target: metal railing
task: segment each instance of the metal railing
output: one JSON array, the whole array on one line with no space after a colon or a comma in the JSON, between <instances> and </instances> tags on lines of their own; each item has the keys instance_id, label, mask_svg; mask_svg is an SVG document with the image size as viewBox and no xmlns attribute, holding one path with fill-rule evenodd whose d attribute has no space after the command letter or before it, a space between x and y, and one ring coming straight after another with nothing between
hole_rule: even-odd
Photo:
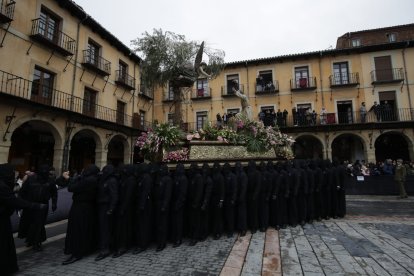
<instances>
[{"instance_id":1,"label":"metal railing","mask_svg":"<svg viewBox=\"0 0 414 276\"><path fill-rule=\"evenodd\" d=\"M74 54L76 47L76 41L72 38L61 31L55 28L55 26L49 26L51 25L42 18L32 19L32 24L31 35L36 37L40 37L44 40L62 49L69 54Z\"/></svg>"},{"instance_id":2,"label":"metal railing","mask_svg":"<svg viewBox=\"0 0 414 276\"><path fill-rule=\"evenodd\" d=\"M244 93L244 85L242 84L238 84L237 87L233 86L225 85L221 87L221 92L222 96L226 97L227 96L235 96L235 94L233 90L233 88L237 89L237 88L242 92Z\"/></svg>"},{"instance_id":3,"label":"metal railing","mask_svg":"<svg viewBox=\"0 0 414 276\"><path fill-rule=\"evenodd\" d=\"M153 90L149 88L144 84L140 84L139 87L140 91L139 89L139 95L146 97L150 99L153 99L154 98L154 94Z\"/></svg>"},{"instance_id":4,"label":"metal railing","mask_svg":"<svg viewBox=\"0 0 414 276\"><path fill-rule=\"evenodd\" d=\"M8 22L13 20L14 16L14 11L16 2L12 0L0 0L0 22L4 22L2 23Z\"/></svg>"},{"instance_id":5,"label":"metal railing","mask_svg":"<svg viewBox=\"0 0 414 276\"><path fill-rule=\"evenodd\" d=\"M163 101L165 102L169 102L174 100L174 93L172 92L169 91L171 90L166 90L168 91L164 91L163 96Z\"/></svg>"},{"instance_id":6,"label":"metal railing","mask_svg":"<svg viewBox=\"0 0 414 276\"><path fill-rule=\"evenodd\" d=\"M316 77L309 77L307 78L301 78L291 79L290 84L291 90L305 90L316 89L317 86Z\"/></svg>"},{"instance_id":7,"label":"metal railing","mask_svg":"<svg viewBox=\"0 0 414 276\"><path fill-rule=\"evenodd\" d=\"M40 86L32 81L23 78L0 70L0 94L7 94L16 97L25 99L29 101L48 106L81 114L85 116L109 122L116 123L129 127L133 127L132 116L124 113L120 113L116 110L97 104L88 102L82 98L51 88L43 86ZM37 91L36 95L32 94L33 91Z\"/></svg>"},{"instance_id":8,"label":"metal railing","mask_svg":"<svg viewBox=\"0 0 414 276\"><path fill-rule=\"evenodd\" d=\"M135 78L126 73L122 70L116 70L116 82L120 83L120 84L132 89L135 90Z\"/></svg>"},{"instance_id":9,"label":"metal railing","mask_svg":"<svg viewBox=\"0 0 414 276\"><path fill-rule=\"evenodd\" d=\"M102 73L106 75L110 75L111 71L111 62L110 62L102 57L94 54L88 49L87 50L83 50L83 63L88 65L96 69Z\"/></svg>"},{"instance_id":10,"label":"metal railing","mask_svg":"<svg viewBox=\"0 0 414 276\"><path fill-rule=\"evenodd\" d=\"M279 91L279 85L277 80L273 81L270 81L266 83L257 83L256 81L255 88L255 93L258 94L264 94L275 93Z\"/></svg>"},{"instance_id":11,"label":"metal railing","mask_svg":"<svg viewBox=\"0 0 414 276\"><path fill-rule=\"evenodd\" d=\"M205 87L207 88L192 89L191 92L191 99L196 99L211 98L212 92L211 88L209 87Z\"/></svg>"},{"instance_id":12,"label":"metal railing","mask_svg":"<svg viewBox=\"0 0 414 276\"><path fill-rule=\"evenodd\" d=\"M403 81L404 79L404 73L402 68L391 68L389 69L379 70L375 70L371 71L371 77L372 83L393 82Z\"/></svg>"},{"instance_id":13,"label":"metal railing","mask_svg":"<svg viewBox=\"0 0 414 276\"><path fill-rule=\"evenodd\" d=\"M357 73L337 73L329 76L330 84L331 87L338 86L345 86L358 85L359 83L359 74Z\"/></svg>"}]
</instances>

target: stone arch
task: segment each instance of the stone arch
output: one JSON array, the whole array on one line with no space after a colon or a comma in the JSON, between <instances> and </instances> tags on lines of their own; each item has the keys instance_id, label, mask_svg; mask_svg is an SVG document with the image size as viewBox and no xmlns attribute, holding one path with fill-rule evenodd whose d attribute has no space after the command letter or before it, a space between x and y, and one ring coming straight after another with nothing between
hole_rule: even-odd
<instances>
[{"instance_id":1,"label":"stone arch","mask_svg":"<svg viewBox=\"0 0 414 276\"><path fill-rule=\"evenodd\" d=\"M401 158L404 160L413 160L414 155L413 150L413 140L408 136L400 131L391 130L381 133L375 140L375 155L376 161L383 161L386 159L390 159L395 160Z\"/></svg>"},{"instance_id":2,"label":"stone arch","mask_svg":"<svg viewBox=\"0 0 414 276\"><path fill-rule=\"evenodd\" d=\"M333 138L330 146L332 150L332 159L336 158L337 159L342 162L344 161L355 162L355 160L367 160L367 143L366 139L362 136L354 133L340 133Z\"/></svg>"},{"instance_id":3,"label":"stone arch","mask_svg":"<svg viewBox=\"0 0 414 276\"><path fill-rule=\"evenodd\" d=\"M293 150L296 158L303 159L314 159L318 158L322 159L323 157L324 148L324 144L320 137L309 134L305 134L299 136L295 138L295 142L293 146Z\"/></svg>"},{"instance_id":4,"label":"stone arch","mask_svg":"<svg viewBox=\"0 0 414 276\"><path fill-rule=\"evenodd\" d=\"M77 130L72 136L70 140L69 163L69 167L71 170L75 170L79 172L89 164L96 164L99 158L98 153L100 154L102 151L102 140L100 136L97 132L90 128L85 127Z\"/></svg>"},{"instance_id":5,"label":"stone arch","mask_svg":"<svg viewBox=\"0 0 414 276\"><path fill-rule=\"evenodd\" d=\"M62 148L64 139L59 129L48 120L44 118L22 118L13 124L9 130L11 134L10 139L10 146L8 156L8 161L15 166L17 170L24 171L28 169L36 169L39 165L46 164L54 167L58 169L60 168L62 158L60 149Z\"/></svg>"},{"instance_id":6,"label":"stone arch","mask_svg":"<svg viewBox=\"0 0 414 276\"><path fill-rule=\"evenodd\" d=\"M108 151L107 158L108 163L110 163L116 166L117 166L122 163L125 164L130 163L130 158L131 148L129 142L128 137L122 134L117 134L113 136L109 142L107 147Z\"/></svg>"}]
</instances>

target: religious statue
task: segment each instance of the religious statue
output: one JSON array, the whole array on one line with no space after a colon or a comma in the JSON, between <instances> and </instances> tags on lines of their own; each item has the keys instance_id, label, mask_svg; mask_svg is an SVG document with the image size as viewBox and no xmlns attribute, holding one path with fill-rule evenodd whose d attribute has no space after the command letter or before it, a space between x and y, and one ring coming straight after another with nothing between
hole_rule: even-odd
<instances>
[{"instance_id":1,"label":"religious statue","mask_svg":"<svg viewBox=\"0 0 414 276\"><path fill-rule=\"evenodd\" d=\"M236 83L232 88L232 90L236 96L240 98L241 102L242 109L241 113L249 120L252 120L252 109L247 96L240 90L238 84Z\"/></svg>"}]
</instances>

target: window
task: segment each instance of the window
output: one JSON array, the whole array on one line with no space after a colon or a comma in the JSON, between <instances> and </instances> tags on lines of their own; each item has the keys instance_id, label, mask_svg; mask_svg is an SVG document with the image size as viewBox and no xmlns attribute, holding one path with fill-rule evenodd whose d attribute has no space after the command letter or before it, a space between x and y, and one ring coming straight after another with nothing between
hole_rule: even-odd
<instances>
[{"instance_id":1,"label":"window","mask_svg":"<svg viewBox=\"0 0 414 276\"><path fill-rule=\"evenodd\" d=\"M239 113L240 112L240 108L234 108L232 109L227 109L227 114L229 115L233 115L233 116Z\"/></svg>"},{"instance_id":2,"label":"window","mask_svg":"<svg viewBox=\"0 0 414 276\"><path fill-rule=\"evenodd\" d=\"M54 15L46 9L47 8L42 7L40 13L39 29L39 33L46 38L57 43L59 38L59 28L60 22L59 18Z\"/></svg>"},{"instance_id":3,"label":"window","mask_svg":"<svg viewBox=\"0 0 414 276\"><path fill-rule=\"evenodd\" d=\"M352 47L357 47L361 46L361 42L359 38L355 38L353 39L352 40Z\"/></svg>"},{"instance_id":4,"label":"window","mask_svg":"<svg viewBox=\"0 0 414 276\"><path fill-rule=\"evenodd\" d=\"M172 125L173 125L174 117L174 113L168 113L167 118L167 122Z\"/></svg>"},{"instance_id":5,"label":"window","mask_svg":"<svg viewBox=\"0 0 414 276\"><path fill-rule=\"evenodd\" d=\"M85 88L84 94L83 105L83 114L88 116L95 117L96 99L97 92L88 88Z\"/></svg>"},{"instance_id":6,"label":"window","mask_svg":"<svg viewBox=\"0 0 414 276\"><path fill-rule=\"evenodd\" d=\"M145 125L145 111L141 110L139 111L140 121L140 125L143 129Z\"/></svg>"},{"instance_id":7,"label":"window","mask_svg":"<svg viewBox=\"0 0 414 276\"><path fill-rule=\"evenodd\" d=\"M34 71L32 88L31 93L31 97L34 101L46 104L51 104L53 90L54 80L54 74L51 73L47 71L42 68L36 66Z\"/></svg>"},{"instance_id":8,"label":"window","mask_svg":"<svg viewBox=\"0 0 414 276\"><path fill-rule=\"evenodd\" d=\"M205 77L204 79L198 79L197 82L197 97L207 97L211 95L209 95L208 86L208 81Z\"/></svg>"},{"instance_id":9,"label":"window","mask_svg":"<svg viewBox=\"0 0 414 276\"><path fill-rule=\"evenodd\" d=\"M86 62L96 65L98 67L99 67L99 63L100 49L101 47L93 41L89 39L88 44L88 59Z\"/></svg>"},{"instance_id":10,"label":"window","mask_svg":"<svg viewBox=\"0 0 414 276\"><path fill-rule=\"evenodd\" d=\"M127 78L126 77L128 74L128 65L120 60L119 63L119 80L121 80L126 83L127 82Z\"/></svg>"},{"instance_id":11,"label":"window","mask_svg":"<svg viewBox=\"0 0 414 276\"><path fill-rule=\"evenodd\" d=\"M265 112L269 110L270 112L274 111L275 107L274 109L274 106L263 106L260 108L262 112L267 113Z\"/></svg>"},{"instance_id":12,"label":"window","mask_svg":"<svg viewBox=\"0 0 414 276\"><path fill-rule=\"evenodd\" d=\"M349 82L348 62L339 62L333 64L334 77L333 82L334 85L339 85L348 84Z\"/></svg>"},{"instance_id":13,"label":"window","mask_svg":"<svg viewBox=\"0 0 414 276\"><path fill-rule=\"evenodd\" d=\"M259 71L258 77L256 79L256 91L259 92L266 91L270 91L275 90L275 88L273 82L272 72L271 70L267 70L265 71Z\"/></svg>"},{"instance_id":14,"label":"window","mask_svg":"<svg viewBox=\"0 0 414 276\"><path fill-rule=\"evenodd\" d=\"M388 41L391 42L396 42L396 33L389 33L388 35L387 33Z\"/></svg>"},{"instance_id":15,"label":"window","mask_svg":"<svg viewBox=\"0 0 414 276\"><path fill-rule=\"evenodd\" d=\"M125 108L126 104L125 103L121 101L117 101L117 113L116 122L123 125L125 124L124 120L125 114Z\"/></svg>"},{"instance_id":16,"label":"window","mask_svg":"<svg viewBox=\"0 0 414 276\"><path fill-rule=\"evenodd\" d=\"M227 95L232 94L234 94L233 89L234 87L237 90L239 90L239 84L240 86L239 80L239 76L238 74L235 74L231 75L227 75Z\"/></svg>"},{"instance_id":17,"label":"window","mask_svg":"<svg viewBox=\"0 0 414 276\"><path fill-rule=\"evenodd\" d=\"M196 112L196 124L197 130L203 128L208 122L208 115L207 111L204 111L200 112Z\"/></svg>"},{"instance_id":18,"label":"window","mask_svg":"<svg viewBox=\"0 0 414 276\"><path fill-rule=\"evenodd\" d=\"M174 100L174 87L170 84L168 88L167 94L165 98L166 101L170 101Z\"/></svg>"},{"instance_id":19,"label":"window","mask_svg":"<svg viewBox=\"0 0 414 276\"><path fill-rule=\"evenodd\" d=\"M305 88L309 86L309 73L308 66L304 66L300 67L295 67L295 78L296 88Z\"/></svg>"}]
</instances>

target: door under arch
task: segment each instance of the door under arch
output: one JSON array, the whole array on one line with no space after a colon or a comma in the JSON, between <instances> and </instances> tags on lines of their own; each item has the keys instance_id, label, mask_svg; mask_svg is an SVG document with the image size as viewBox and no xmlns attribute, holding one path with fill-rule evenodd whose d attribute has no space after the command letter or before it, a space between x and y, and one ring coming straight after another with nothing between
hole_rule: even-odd
<instances>
[{"instance_id":1,"label":"door under arch","mask_svg":"<svg viewBox=\"0 0 414 276\"><path fill-rule=\"evenodd\" d=\"M70 153L69 162L69 170L75 170L79 173L90 164L95 164L95 154L96 144L93 133L87 130L82 130L74 135L71 141Z\"/></svg>"},{"instance_id":2,"label":"door under arch","mask_svg":"<svg viewBox=\"0 0 414 276\"><path fill-rule=\"evenodd\" d=\"M295 155L295 158L302 159L322 159L323 157L323 147L320 141L316 138L312 136L301 136L296 139L296 141L293 146L293 150Z\"/></svg>"},{"instance_id":3,"label":"door under arch","mask_svg":"<svg viewBox=\"0 0 414 276\"><path fill-rule=\"evenodd\" d=\"M107 158L108 162L116 167L117 166L124 163L124 155L125 151L124 144L125 140L124 138L120 136L116 136L109 142L108 147L108 153Z\"/></svg>"},{"instance_id":4,"label":"door under arch","mask_svg":"<svg viewBox=\"0 0 414 276\"><path fill-rule=\"evenodd\" d=\"M341 162L345 161L354 162L357 160L365 160L364 153L364 148L362 140L358 137L354 135L350 134L344 134L335 138L332 143L332 159L336 158Z\"/></svg>"},{"instance_id":5,"label":"door under arch","mask_svg":"<svg viewBox=\"0 0 414 276\"><path fill-rule=\"evenodd\" d=\"M401 158L404 160L410 160L410 156L408 144L405 138L401 134L393 132L389 133L385 133L381 135L376 139L375 144L375 155L377 161L383 161L386 159L390 159L395 160Z\"/></svg>"}]
</instances>

